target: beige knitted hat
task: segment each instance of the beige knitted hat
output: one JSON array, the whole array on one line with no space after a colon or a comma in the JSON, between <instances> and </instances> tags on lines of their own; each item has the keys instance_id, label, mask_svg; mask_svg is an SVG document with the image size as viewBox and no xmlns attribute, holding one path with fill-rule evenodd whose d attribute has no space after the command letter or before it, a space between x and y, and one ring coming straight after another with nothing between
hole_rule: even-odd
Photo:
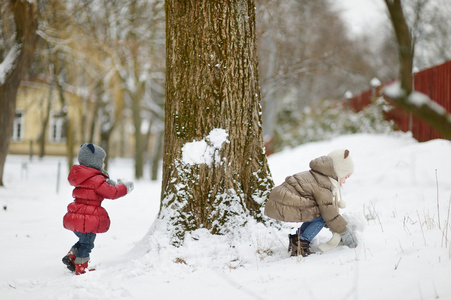
<instances>
[{"instance_id":1,"label":"beige knitted hat","mask_svg":"<svg viewBox=\"0 0 451 300\"><path fill-rule=\"evenodd\" d=\"M334 169L338 178L339 179L344 177L354 172L354 164L352 159L350 156L350 151L346 149L337 149L328 154L328 156L332 158L333 162Z\"/></svg>"}]
</instances>

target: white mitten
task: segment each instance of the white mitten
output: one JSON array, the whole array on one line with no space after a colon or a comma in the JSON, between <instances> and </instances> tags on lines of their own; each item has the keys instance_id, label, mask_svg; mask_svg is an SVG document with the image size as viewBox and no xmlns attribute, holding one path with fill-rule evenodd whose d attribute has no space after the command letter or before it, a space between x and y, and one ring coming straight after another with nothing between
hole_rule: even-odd
<instances>
[{"instance_id":1,"label":"white mitten","mask_svg":"<svg viewBox=\"0 0 451 300\"><path fill-rule=\"evenodd\" d=\"M318 247L322 253L326 252L335 248L336 247L337 247L341 240L341 235L338 233L333 233L333 235L331 239L327 242L319 245Z\"/></svg>"},{"instance_id":2,"label":"white mitten","mask_svg":"<svg viewBox=\"0 0 451 300\"><path fill-rule=\"evenodd\" d=\"M125 179L119 179L116 181L120 184L124 184L126 186L127 190L127 194L131 192L134 188L134 186L133 182L129 181L125 181Z\"/></svg>"}]
</instances>

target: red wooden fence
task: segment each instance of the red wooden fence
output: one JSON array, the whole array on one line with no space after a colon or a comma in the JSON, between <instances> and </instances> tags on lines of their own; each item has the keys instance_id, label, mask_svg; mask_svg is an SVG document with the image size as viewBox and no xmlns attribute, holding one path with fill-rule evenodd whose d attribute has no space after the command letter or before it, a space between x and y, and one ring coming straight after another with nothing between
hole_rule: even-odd
<instances>
[{"instance_id":1,"label":"red wooden fence","mask_svg":"<svg viewBox=\"0 0 451 300\"><path fill-rule=\"evenodd\" d=\"M419 72L414 75L414 90L427 95L434 101L443 106L451 114L451 60L446 63L429 68ZM409 126L414 138L421 142L443 137L437 131L433 129L426 123L399 107L396 107L385 115L389 120L393 120L397 125L399 129L405 132L409 131ZM350 99L349 104L354 111L359 111L368 105L370 105L375 98L381 96L381 89L392 82L387 82L376 88L365 91L359 95Z\"/></svg>"}]
</instances>

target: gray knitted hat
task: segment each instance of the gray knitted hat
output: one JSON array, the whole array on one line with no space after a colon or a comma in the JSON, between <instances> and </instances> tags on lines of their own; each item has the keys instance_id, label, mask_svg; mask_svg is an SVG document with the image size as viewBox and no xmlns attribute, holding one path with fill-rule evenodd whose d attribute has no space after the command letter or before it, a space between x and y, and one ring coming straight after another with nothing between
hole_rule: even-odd
<instances>
[{"instance_id":1,"label":"gray knitted hat","mask_svg":"<svg viewBox=\"0 0 451 300\"><path fill-rule=\"evenodd\" d=\"M106 156L106 154L104 150L100 147L96 145L89 143L84 143L86 144L82 144L80 149L78 153L78 160L80 164L89 167L99 170L102 170L103 165L103 161Z\"/></svg>"}]
</instances>

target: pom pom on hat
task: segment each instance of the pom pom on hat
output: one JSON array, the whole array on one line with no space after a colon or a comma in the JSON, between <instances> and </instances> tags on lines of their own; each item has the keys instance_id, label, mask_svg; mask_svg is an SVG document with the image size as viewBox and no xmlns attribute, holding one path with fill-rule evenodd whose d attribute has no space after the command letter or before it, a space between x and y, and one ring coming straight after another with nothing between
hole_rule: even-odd
<instances>
[{"instance_id":1,"label":"pom pom on hat","mask_svg":"<svg viewBox=\"0 0 451 300\"><path fill-rule=\"evenodd\" d=\"M84 143L86 144L82 144L78 153L78 160L80 164L89 167L99 170L102 170L104 158L106 157L106 154L104 150L100 147L96 145L89 143Z\"/></svg>"},{"instance_id":2,"label":"pom pom on hat","mask_svg":"<svg viewBox=\"0 0 451 300\"><path fill-rule=\"evenodd\" d=\"M338 179L342 178L354 172L354 164L352 158L351 159L349 150L345 149L337 149L328 154L329 157L332 158L333 162L334 169Z\"/></svg>"},{"instance_id":3,"label":"pom pom on hat","mask_svg":"<svg viewBox=\"0 0 451 300\"><path fill-rule=\"evenodd\" d=\"M342 209L346 208L346 202L342 200L338 201L338 204L337 204L340 209Z\"/></svg>"}]
</instances>

